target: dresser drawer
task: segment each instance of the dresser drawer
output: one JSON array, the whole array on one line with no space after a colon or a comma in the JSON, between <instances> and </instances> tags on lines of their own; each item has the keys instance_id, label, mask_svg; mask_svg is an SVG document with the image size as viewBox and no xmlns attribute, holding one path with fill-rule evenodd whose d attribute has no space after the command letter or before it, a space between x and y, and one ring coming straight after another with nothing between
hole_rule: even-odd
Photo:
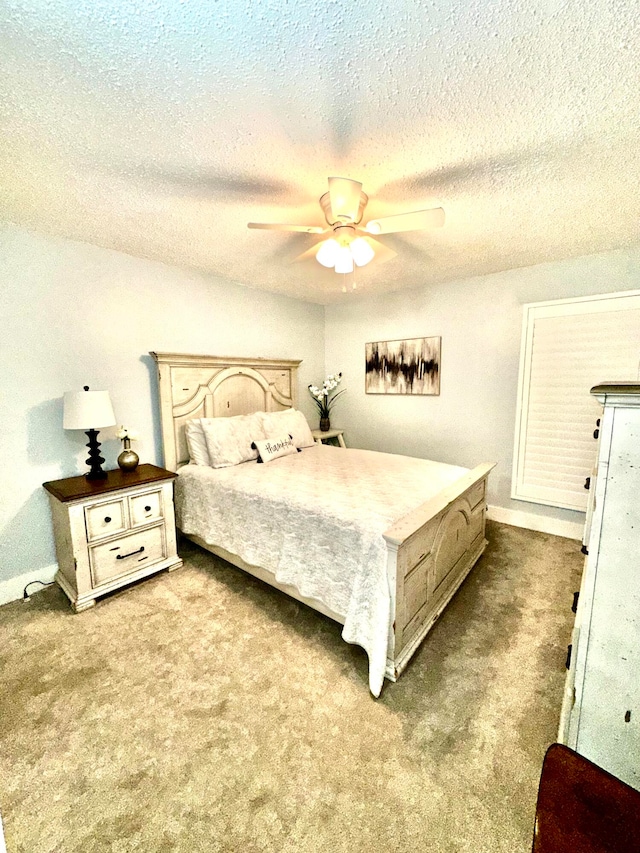
<instances>
[{"instance_id":1,"label":"dresser drawer","mask_svg":"<svg viewBox=\"0 0 640 853\"><path fill-rule=\"evenodd\" d=\"M136 528L160 519L163 517L162 498L162 492L161 489L128 498L129 499L131 526Z\"/></svg>"},{"instance_id":2,"label":"dresser drawer","mask_svg":"<svg viewBox=\"0 0 640 853\"><path fill-rule=\"evenodd\" d=\"M90 547L90 561L92 581L95 588L115 578L131 573L136 572L142 568L165 559L167 555L164 531L164 524L136 533L131 533L121 538Z\"/></svg>"},{"instance_id":3,"label":"dresser drawer","mask_svg":"<svg viewBox=\"0 0 640 853\"><path fill-rule=\"evenodd\" d=\"M117 534L127 529L126 499L125 497L85 507L85 514L87 537L89 541Z\"/></svg>"}]
</instances>

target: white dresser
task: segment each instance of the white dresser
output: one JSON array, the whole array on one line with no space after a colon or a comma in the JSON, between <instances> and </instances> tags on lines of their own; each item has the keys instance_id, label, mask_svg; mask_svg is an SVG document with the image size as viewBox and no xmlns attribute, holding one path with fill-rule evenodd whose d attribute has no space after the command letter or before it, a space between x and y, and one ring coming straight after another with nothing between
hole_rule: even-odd
<instances>
[{"instance_id":1,"label":"white dresser","mask_svg":"<svg viewBox=\"0 0 640 853\"><path fill-rule=\"evenodd\" d=\"M640 383L598 385L590 392L605 406L599 427L597 465L590 484L591 499L587 520L586 558L578 602L558 740L634 787L640 790Z\"/></svg>"}]
</instances>

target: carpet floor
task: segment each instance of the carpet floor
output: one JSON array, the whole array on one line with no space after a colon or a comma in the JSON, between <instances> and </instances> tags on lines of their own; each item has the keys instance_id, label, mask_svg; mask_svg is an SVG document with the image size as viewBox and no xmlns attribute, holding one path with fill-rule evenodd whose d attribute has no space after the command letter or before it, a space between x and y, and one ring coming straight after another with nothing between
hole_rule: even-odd
<instances>
[{"instance_id":1,"label":"carpet floor","mask_svg":"<svg viewBox=\"0 0 640 853\"><path fill-rule=\"evenodd\" d=\"M0 805L9 853L131 853L170 853L363 851L469 853L525 853L530 850L538 780L545 750L556 738L564 681L564 664L573 618L569 607L583 567L578 542L493 523L488 524L489 547L396 684L387 683L378 701L368 692L366 653L340 640L341 627L185 541L180 549L186 566L173 574L163 573L102 600L91 610L75 616L57 586L0 608Z\"/></svg>"}]
</instances>

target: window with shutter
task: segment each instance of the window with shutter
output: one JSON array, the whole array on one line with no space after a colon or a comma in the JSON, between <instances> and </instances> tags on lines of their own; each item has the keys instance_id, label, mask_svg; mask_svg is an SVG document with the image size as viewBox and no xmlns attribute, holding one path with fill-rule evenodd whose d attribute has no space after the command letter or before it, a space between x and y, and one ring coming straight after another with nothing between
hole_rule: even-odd
<instances>
[{"instance_id":1,"label":"window with shutter","mask_svg":"<svg viewBox=\"0 0 640 853\"><path fill-rule=\"evenodd\" d=\"M638 379L640 374L640 290L525 305L524 310L512 486L512 498L574 510L586 510L587 494L584 485L595 463L596 444L593 433L601 410L589 391L597 383Z\"/></svg>"}]
</instances>

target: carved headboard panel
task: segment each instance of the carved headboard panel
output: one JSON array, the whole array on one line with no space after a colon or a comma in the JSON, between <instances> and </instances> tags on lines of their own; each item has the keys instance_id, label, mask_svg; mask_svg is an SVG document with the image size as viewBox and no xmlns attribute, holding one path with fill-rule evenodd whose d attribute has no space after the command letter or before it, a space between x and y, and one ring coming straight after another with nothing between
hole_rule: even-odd
<instances>
[{"instance_id":1,"label":"carved headboard panel","mask_svg":"<svg viewBox=\"0 0 640 853\"><path fill-rule=\"evenodd\" d=\"M227 417L261 411L276 411L295 407L297 400L297 369L301 360L248 359L184 354L150 352L158 366L161 424L164 464L168 470L176 471L179 465L189 460L184 426L189 419L201 417Z\"/></svg>"}]
</instances>

